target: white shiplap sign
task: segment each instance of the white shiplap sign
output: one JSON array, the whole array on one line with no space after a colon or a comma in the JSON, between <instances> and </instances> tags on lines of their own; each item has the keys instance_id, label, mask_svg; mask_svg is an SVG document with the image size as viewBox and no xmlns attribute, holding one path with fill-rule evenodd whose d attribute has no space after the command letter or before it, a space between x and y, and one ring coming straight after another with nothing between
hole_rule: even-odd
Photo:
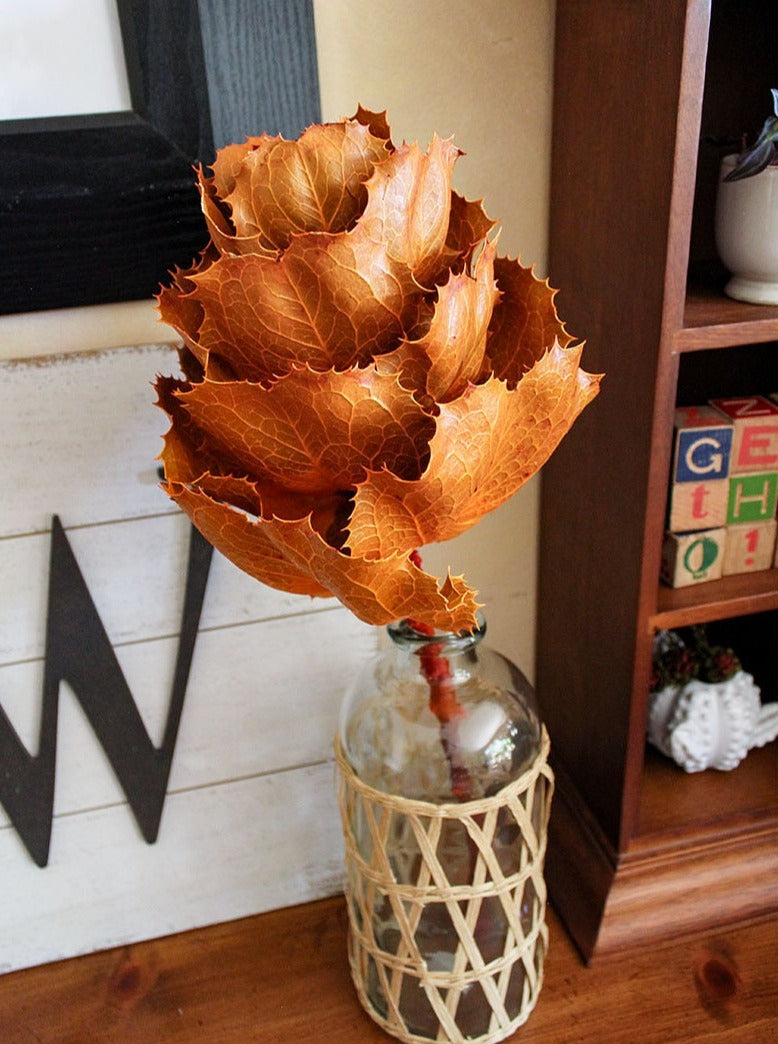
<instances>
[{"instance_id":1,"label":"white shiplap sign","mask_svg":"<svg viewBox=\"0 0 778 1044\"><path fill-rule=\"evenodd\" d=\"M153 846L145 843L105 755L69 685L60 684L54 819L48 867L38 868L0 807L0 972L241 916L333 893L341 887L341 845L330 750L341 695L349 677L374 649L379 636L336 603L275 592L253 581L216 554L211 569L158 840ZM187 559L188 523L157 487L155 459L167 420L152 404L155 372L175 373L177 356L170 346L143 346L0 362L0 408L4 445L0 460L0 704L29 752L35 755L40 719L51 519L58 514L151 739L158 745L166 717L177 648Z\"/></svg>"}]
</instances>

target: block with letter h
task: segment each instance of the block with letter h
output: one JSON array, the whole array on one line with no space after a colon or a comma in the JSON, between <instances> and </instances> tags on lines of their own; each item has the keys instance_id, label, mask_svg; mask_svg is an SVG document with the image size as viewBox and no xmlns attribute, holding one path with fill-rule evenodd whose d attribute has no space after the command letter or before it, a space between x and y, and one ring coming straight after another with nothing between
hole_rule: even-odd
<instances>
[{"instance_id":1,"label":"block with letter h","mask_svg":"<svg viewBox=\"0 0 778 1044\"><path fill-rule=\"evenodd\" d=\"M720 527L726 523L729 486L730 462L734 430L732 422L713 407L708 405L678 408L675 413L675 444L667 530L676 533Z\"/></svg>"},{"instance_id":2,"label":"block with letter h","mask_svg":"<svg viewBox=\"0 0 778 1044\"><path fill-rule=\"evenodd\" d=\"M778 405L766 397L756 395L752 396L712 399L711 404L733 423L733 438L730 471L731 475L756 472L778 472Z\"/></svg>"},{"instance_id":3,"label":"block with letter h","mask_svg":"<svg viewBox=\"0 0 778 1044\"><path fill-rule=\"evenodd\" d=\"M770 520L775 516L778 499L778 471L761 473L742 473L731 476L729 483L729 490L726 525L735 525L760 522Z\"/></svg>"}]
</instances>

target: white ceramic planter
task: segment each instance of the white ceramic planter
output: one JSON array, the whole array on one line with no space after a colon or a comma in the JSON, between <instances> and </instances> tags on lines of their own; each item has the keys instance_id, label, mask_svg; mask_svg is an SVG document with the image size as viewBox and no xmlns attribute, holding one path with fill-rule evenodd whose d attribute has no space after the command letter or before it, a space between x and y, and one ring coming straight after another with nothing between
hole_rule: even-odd
<instances>
[{"instance_id":1,"label":"white ceramic planter","mask_svg":"<svg viewBox=\"0 0 778 1044\"><path fill-rule=\"evenodd\" d=\"M725 293L734 299L757 304L778 305L778 166L770 166L755 176L732 182L722 180L733 169L737 156L731 155L722 160L716 208L715 227L716 242L720 257L732 276L725 288Z\"/></svg>"}]
</instances>

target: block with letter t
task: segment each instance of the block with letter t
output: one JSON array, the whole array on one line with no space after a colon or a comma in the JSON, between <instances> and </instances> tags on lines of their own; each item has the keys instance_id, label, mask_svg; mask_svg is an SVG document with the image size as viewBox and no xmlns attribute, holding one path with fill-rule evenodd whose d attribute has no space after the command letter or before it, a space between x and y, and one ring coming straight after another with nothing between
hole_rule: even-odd
<instances>
[{"instance_id":1,"label":"block with letter t","mask_svg":"<svg viewBox=\"0 0 778 1044\"><path fill-rule=\"evenodd\" d=\"M713 399L710 403L732 422L734 430L730 474L778 471L778 405L763 396L751 396Z\"/></svg>"}]
</instances>

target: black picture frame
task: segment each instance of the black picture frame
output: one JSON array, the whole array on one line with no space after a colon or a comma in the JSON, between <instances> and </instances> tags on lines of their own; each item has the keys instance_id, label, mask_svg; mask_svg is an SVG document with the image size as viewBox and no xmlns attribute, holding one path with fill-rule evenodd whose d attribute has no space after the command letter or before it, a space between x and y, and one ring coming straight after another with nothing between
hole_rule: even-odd
<instances>
[{"instance_id":1,"label":"black picture frame","mask_svg":"<svg viewBox=\"0 0 778 1044\"><path fill-rule=\"evenodd\" d=\"M173 266L188 266L207 240L194 181L193 165L211 163L216 147L262 132L294 137L308 124L321 120L312 0L117 0L132 106L127 112L0 122L0 314L150 298Z\"/></svg>"}]
</instances>

